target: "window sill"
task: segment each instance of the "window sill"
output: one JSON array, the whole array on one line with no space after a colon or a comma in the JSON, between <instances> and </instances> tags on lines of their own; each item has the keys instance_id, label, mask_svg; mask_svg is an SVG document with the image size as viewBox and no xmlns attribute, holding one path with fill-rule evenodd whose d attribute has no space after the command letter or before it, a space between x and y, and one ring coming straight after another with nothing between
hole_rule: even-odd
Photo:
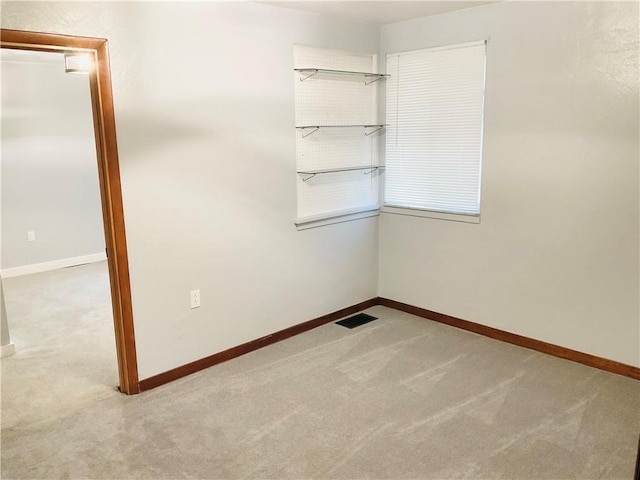
<instances>
[{"instance_id":1,"label":"window sill","mask_svg":"<svg viewBox=\"0 0 640 480\"><path fill-rule=\"evenodd\" d=\"M374 205L370 206L353 209L312 216L297 218L294 222L298 230L302 230L314 228L332 224L345 222L379 215L380 210L378 205Z\"/></svg>"},{"instance_id":2,"label":"window sill","mask_svg":"<svg viewBox=\"0 0 640 480\"><path fill-rule=\"evenodd\" d=\"M403 207L388 206L384 205L381 209L381 213L386 213L420 217L459 222L479 224L480 222L480 214L468 214L444 212Z\"/></svg>"}]
</instances>

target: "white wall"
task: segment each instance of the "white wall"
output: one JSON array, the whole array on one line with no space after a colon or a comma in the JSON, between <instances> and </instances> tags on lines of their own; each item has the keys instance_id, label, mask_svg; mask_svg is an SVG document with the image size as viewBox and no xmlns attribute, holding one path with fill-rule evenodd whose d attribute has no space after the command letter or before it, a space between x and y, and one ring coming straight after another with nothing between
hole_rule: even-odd
<instances>
[{"instance_id":1,"label":"white wall","mask_svg":"<svg viewBox=\"0 0 640 480\"><path fill-rule=\"evenodd\" d=\"M637 4L502 3L383 27L380 51L378 27L340 22L312 14L252 3L94 2L3 2L2 27L109 38L140 375L141 379L377 295L378 218L372 218L298 232L292 223L296 214L294 113L292 76L294 43L371 53L413 49L489 37L482 224L476 225L384 214L380 219L380 295L630 364L639 365L638 288L638 189ZM190 311L188 291L200 288L203 307Z\"/></svg>"},{"instance_id":2,"label":"white wall","mask_svg":"<svg viewBox=\"0 0 640 480\"><path fill-rule=\"evenodd\" d=\"M293 223L296 213L296 181L293 76L293 43L375 54L379 48L379 27L343 23L312 14L252 3L193 2L63 3L3 2L2 27L7 28L102 37L109 40L135 323L140 378L145 378L253 339L376 296L377 292L377 217L298 232ZM202 308L189 310L189 290L201 289Z\"/></svg>"},{"instance_id":3,"label":"white wall","mask_svg":"<svg viewBox=\"0 0 640 480\"><path fill-rule=\"evenodd\" d=\"M381 47L383 60L386 53L488 39L486 104L481 219L480 225L387 214L380 216L380 295L389 298L636 366L640 365L639 258L638 3L505 2L382 27Z\"/></svg>"},{"instance_id":4,"label":"white wall","mask_svg":"<svg viewBox=\"0 0 640 480\"><path fill-rule=\"evenodd\" d=\"M105 243L104 238L88 76L66 74L64 70L64 55L54 53L3 51L1 76L2 152L2 266L3 270L88 255L104 253ZM34 231L36 241L27 242L27 231Z\"/></svg>"},{"instance_id":5,"label":"white wall","mask_svg":"<svg viewBox=\"0 0 640 480\"><path fill-rule=\"evenodd\" d=\"M1 280L0 282L0 357L3 357L11 355L15 352L15 347L11 341L6 312L3 290Z\"/></svg>"},{"instance_id":6,"label":"white wall","mask_svg":"<svg viewBox=\"0 0 640 480\"><path fill-rule=\"evenodd\" d=\"M4 357L14 353L15 349L12 344L8 324L3 290L2 279L0 276L0 357ZM1 221L0 223L0 239L1 237ZM1 208L1 193L0 195L0 210ZM0 174L0 187L1 185L1 172ZM0 252L0 260L1 258L1 250Z\"/></svg>"},{"instance_id":7,"label":"white wall","mask_svg":"<svg viewBox=\"0 0 640 480\"><path fill-rule=\"evenodd\" d=\"M2 282L2 278L0 275L0 358L3 358L12 354L15 353L15 348L11 340L7 317ZM2 183L1 178L1 167L0 169L0 212L2 206L1 197L2 199L1 188ZM2 234L2 226L0 221L0 239ZM1 250L0 248L0 266L1 264Z\"/></svg>"}]
</instances>

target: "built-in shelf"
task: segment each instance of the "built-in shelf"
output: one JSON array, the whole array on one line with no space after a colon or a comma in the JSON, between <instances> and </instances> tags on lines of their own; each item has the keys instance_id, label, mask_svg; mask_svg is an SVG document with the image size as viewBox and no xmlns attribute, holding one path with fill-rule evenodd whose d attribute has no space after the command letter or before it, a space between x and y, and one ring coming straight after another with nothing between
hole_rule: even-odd
<instances>
[{"instance_id":1,"label":"built-in shelf","mask_svg":"<svg viewBox=\"0 0 640 480\"><path fill-rule=\"evenodd\" d=\"M319 74L323 73L328 74L336 74L356 76L360 76L366 78L370 78L374 79L369 82L365 81L366 85L373 83L390 76L389 74L385 74L366 72L348 71L327 69L313 68L297 68L293 70L302 73L300 81L304 81L313 76Z\"/></svg>"},{"instance_id":2,"label":"built-in shelf","mask_svg":"<svg viewBox=\"0 0 640 480\"><path fill-rule=\"evenodd\" d=\"M315 169L311 170L297 171L298 175L300 175L303 181L305 182L319 174L323 174L343 172L352 171L358 171L362 170L365 174L369 174L380 169L384 169L384 166L372 165L365 165L361 166L345 167L326 169Z\"/></svg>"},{"instance_id":3,"label":"built-in shelf","mask_svg":"<svg viewBox=\"0 0 640 480\"><path fill-rule=\"evenodd\" d=\"M302 138L306 138L316 132L322 128L364 128L364 132L365 136L369 136L387 126L386 124L373 124L369 125L312 125L296 126L297 129L313 129L309 132L302 134ZM367 129L375 129L371 131L367 131Z\"/></svg>"},{"instance_id":4,"label":"built-in shelf","mask_svg":"<svg viewBox=\"0 0 640 480\"><path fill-rule=\"evenodd\" d=\"M297 46L293 78L295 85L296 120L294 124L296 140L297 188L300 205L298 211L304 217L296 219L298 229L309 228L378 215L378 184L385 167L378 164L378 145L388 127L384 118L376 115L379 96L390 74L376 72L375 55L356 55Z\"/></svg>"}]
</instances>

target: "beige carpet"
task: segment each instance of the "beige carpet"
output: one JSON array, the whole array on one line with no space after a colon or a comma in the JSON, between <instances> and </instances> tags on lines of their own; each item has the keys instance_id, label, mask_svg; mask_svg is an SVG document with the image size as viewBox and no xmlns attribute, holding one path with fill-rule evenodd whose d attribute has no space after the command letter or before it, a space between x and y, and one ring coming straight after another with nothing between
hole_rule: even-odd
<instances>
[{"instance_id":1,"label":"beige carpet","mask_svg":"<svg viewBox=\"0 0 640 480\"><path fill-rule=\"evenodd\" d=\"M35 425L74 413L79 406L113 395L118 382L117 365L107 266L105 261L86 265L2 280L4 289L11 338L16 347L16 355L2 360L2 431L17 428L31 428Z\"/></svg>"},{"instance_id":2,"label":"beige carpet","mask_svg":"<svg viewBox=\"0 0 640 480\"><path fill-rule=\"evenodd\" d=\"M2 363L2 478L202 478L267 478L504 479L632 479L640 422L640 382L509 345L379 306L366 311L380 319L352 330L330 324L132 398L112 391L115 374L105 375L108 365L94 375L77 365L93 356L96 339L87 341L64 370L49 369L46 364L56 354L18 348L18 354ZM49 344L63 345L82 319L103 317L104 313L89 313L91 301L85 301L77 315L67 312L68 327L48 328L46 315L38 320ZM88 393L77 392L77 403L58 387L76 374ZM15 285L6 285L10 305L15 299ZM46 311L38 302L35 310Z\"/></svg>"}]
</instances>

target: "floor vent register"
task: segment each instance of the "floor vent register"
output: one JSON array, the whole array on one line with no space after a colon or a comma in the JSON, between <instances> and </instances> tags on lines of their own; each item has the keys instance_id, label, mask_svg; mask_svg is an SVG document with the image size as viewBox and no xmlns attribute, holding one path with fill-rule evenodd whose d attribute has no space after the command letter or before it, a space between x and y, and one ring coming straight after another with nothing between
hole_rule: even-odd
<instances>
[{"instance_id":1,"label":"floor vent register","mask_svg":"<svg viewBox=\"0 0 640 480\"><path fill-rule=\"evenodd\" d=\"M343 326L347 328L352 329L370 322L377 319L377 317L362 313L353 316L334 323Z\"/></svg>"}]
</instances>

